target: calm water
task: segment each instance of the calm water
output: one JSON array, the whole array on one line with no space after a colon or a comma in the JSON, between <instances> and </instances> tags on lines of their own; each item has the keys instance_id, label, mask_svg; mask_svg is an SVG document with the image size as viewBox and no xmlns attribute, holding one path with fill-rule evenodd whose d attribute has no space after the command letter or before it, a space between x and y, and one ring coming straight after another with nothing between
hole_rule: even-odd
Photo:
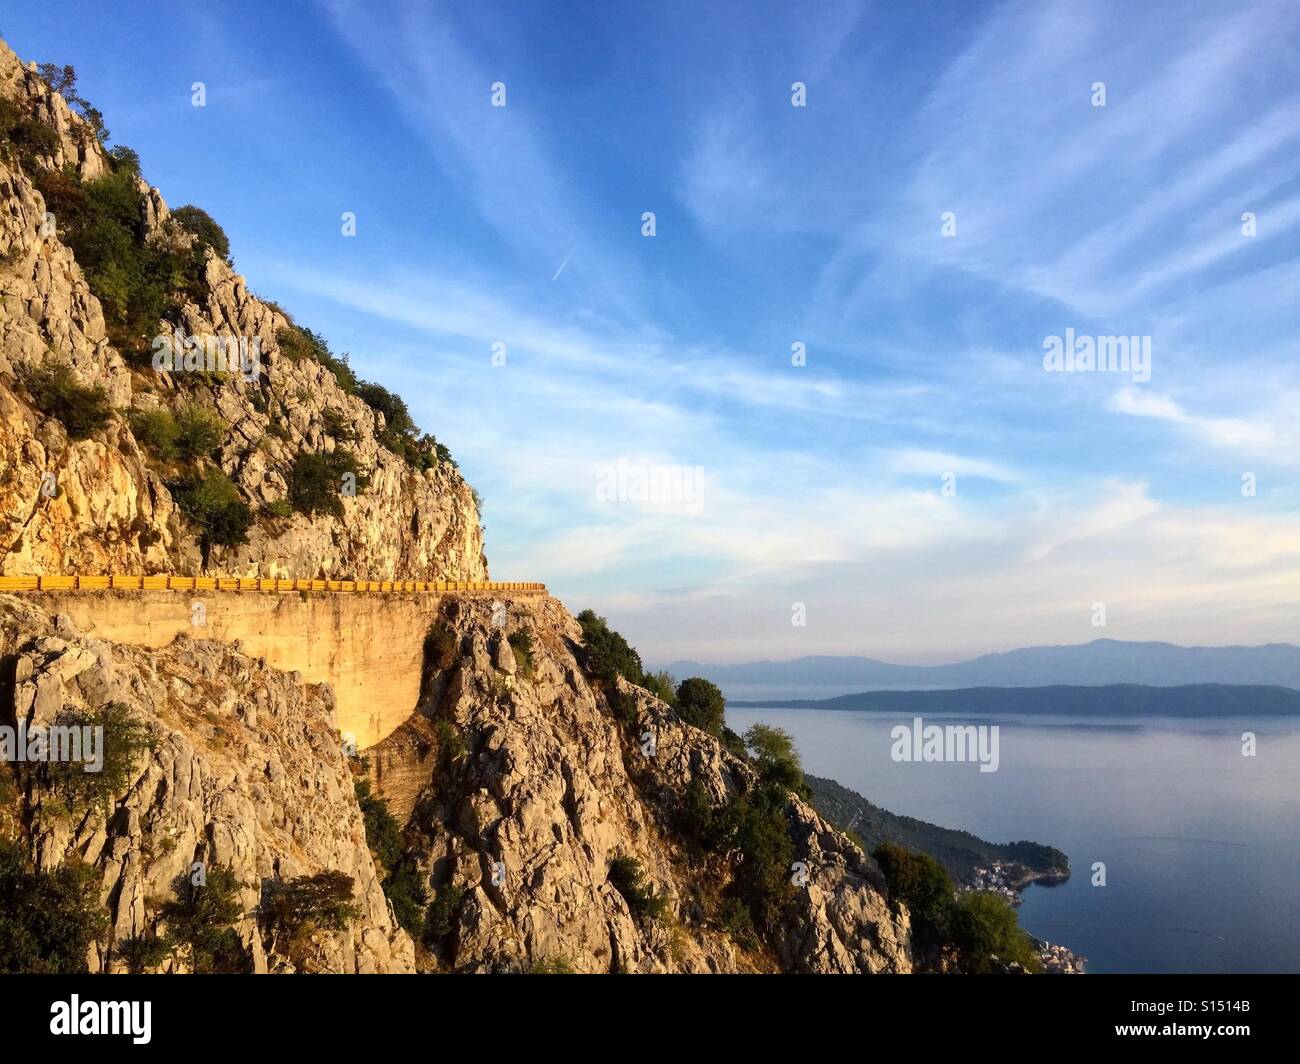
<instances>
[{"instance_id":1,"label":"calm water","mask_svg":"<svg viewBox=\"0 0 1300 1064\"><path fill-rule=\"evenodd\" d=\"M893 763L889 730L901 720L893 715L845 711L727 708L728 724L739 732L758 720L777 725L794 735L808 772L835 779L885 808L1001 842L1026 838L1058 847L1068 854L1074 875L1064 886L1027 888L1019 916L1028 931L1083 953L1093 972L1300 972L1300 718L1259 722L1233 719L1120 721L1033 717L1000 717L1000 768L981 774L976 764ZM1258 735L1258 757L1242 757L1240 735L1247 727ZM1090 866L1105 861L1107 886L1092 887Z\"/></svg>"}]
</instances>

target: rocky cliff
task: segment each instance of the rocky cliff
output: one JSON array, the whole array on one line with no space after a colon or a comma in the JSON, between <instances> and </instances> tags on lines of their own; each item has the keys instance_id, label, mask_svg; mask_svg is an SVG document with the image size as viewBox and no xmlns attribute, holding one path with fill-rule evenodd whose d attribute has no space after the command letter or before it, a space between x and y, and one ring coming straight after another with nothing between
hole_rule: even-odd
<instances>
[{"instance_id":1,"label":"rocky cliff","mask_svg":"<svg viewBox=\"0 0 1300 1064\"><path fill-rule=\"evenodd\" d=\"M472 491L448 459L394 454L392 427L384 413L359 397L347 367L325 358L280 308L256 298L223 257L174 220L160 193L135 175L139 218L128 219L142 248L192 257L194 275L186 285L166 290L160 318L135 337L114 325L66 239L70 226L36 186L66 190L69 202L132 165L114 159L59 93L0 42L0 100L15 131L0 148L0 574L214 572L246 576L483 579L487 576L478 511ZM227 477L254 518L242 541L204 549L203 534L177 496L181 470L150 449L134 428L140 415L161 409L171 413L196 407L218 418L222 431L208 459ZM40 405L26 384L32 368L66 365L76 386L102 389L111 414L82 439ZM334 512L290 506L293 472L300 455L330 455L342 448L350 454L360 484L354 494L339 492ZM154 369L151 336L212 338L258 354L253 373Z\"/></svg>"},{"instance_id":2,"label":"rocky cliff","mask_svg":"<svg viewBox=\"0 0 1300 1064\"><path fill-rule=\"evenodd\" d=\"M338 731L331 692L222 643L181 637L165 649L148 650L94 639L20 596L0 596L0 700L6 724L48 725L60 714L125 704L155 735L154 750L137 760L105 808L71 812L38 766L0 766L18 784L9 817L41 869L78 857L95 869L112 930L89 959L93 970L120 970L123 942L167 929L159 914L194 862L233 867L242 888L239 934L256 970L363 971L809 972L868 973L912 970L907 910L888 902L876 869L858 848L795 795L784 796L777 824L792 844L792 864L775 868L779 898L770 928L737 927L730 889L749 853L741 845L701 846L692 825L725 810L758 787L755 769L647 692L621 681L607 691L582 668L579 626L553 598L501 613L490 601L462 598L443 604L443 642L426 653L420 704L407 723L351 767ZM345 933L317 933L308 951L285 952L258 919L260 901L278 882L327 870L352 877L358 914ZM379 886L385 870L372 859L350 772L364 764L403 829L398 861L424 890L408 936ZM653 912L615 875L617 863L634 863ZM523 630L532 636L529 656L517 659L508 637Z\"/></svg>"}]
</instances>

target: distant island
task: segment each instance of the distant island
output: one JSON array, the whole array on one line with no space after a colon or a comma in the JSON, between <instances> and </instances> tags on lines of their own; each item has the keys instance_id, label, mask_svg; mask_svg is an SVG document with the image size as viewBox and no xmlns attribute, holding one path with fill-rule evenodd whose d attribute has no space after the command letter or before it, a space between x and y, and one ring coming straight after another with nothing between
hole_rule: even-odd
<instances>
[{"instance_id":1,"label":"distant island","mask_svg":"<svg viewBox=\"0 0 1300 1064\"><path fill-rule=\"evenodd\" d=\"M1173 687L1115 684L1103 686L975 687L944 690L870 691L824 699L773 699L757 701L728 700L728 706L747 708L777 708L869 711L905 714L950 714L985 717L1013 714L1054 714L1074 716L1207 718L1212 717L1267 717L1300 716L1300 690L1285 687L1254 685L1196 684Z\"/></svg>"},{"instance_id":2,"label":"distant island","mask_svg":"<svg viewBox=\"0 0 1300 1064\"><path fill-rule=\"evenodd\" d=\"M707 664L691 661L677 661L664 666L673 676L703 676L725 689L732 684L861 686L863 690L874 687L1033 687L1056 684L1087 686L1126 684L1173 686L1197 684L1263 685L1300 688L1300 647L1286 642L1256 646L1188 647L1162 642L1136 642L1100 638L1087 644L1031 647L984 655L967 661L938 665L901 665L858 656L812 656L783 661L761 661L739 664Z\"/></svg>"}]
</instances>

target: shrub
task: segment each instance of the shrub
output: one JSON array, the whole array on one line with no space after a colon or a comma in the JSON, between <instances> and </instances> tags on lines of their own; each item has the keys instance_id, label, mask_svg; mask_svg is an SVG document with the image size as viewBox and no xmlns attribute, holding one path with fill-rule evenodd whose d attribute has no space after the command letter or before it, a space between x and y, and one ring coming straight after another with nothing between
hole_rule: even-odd
<instances>
[{"instance_id":1,"label":"shrub","mask_svg":"<svg viewBox=\"0 0 1300 1064\"><path fill-rule=\"evenodd\" d=\"M350 451L340 448L330 452L306 452L297 454L290 475L290 500L295 510L312 517L320 511L338 518L343 516L341 496L345 476L350 474L355 480L356 491L364 489L367 478L360 473L355 456Z\"/></svg>"},{"instance_id":2,"label":"shrub","mask_svg":"<svg viewBox=\"0 0 1300 1064\"><path fill-rule=\"evenodd\" d=\"M425 638L424 649L425 658L436 670L448 669L456 660L459 650L459 641L450 626L440 619L431 626Z\"/></svg>"},{"instance_id":3,"label":"shrub","mask_svg":"<svg viewBox=\"0 0 1300 1064\"><path fill-rule=\"evenodd\" d=\"M389 810L385 800L371 793L371 783L369 779L359 779L354 783L355 794L363 819L368 846L374 858L385 872L391 871L397 864L402 852L402 842L400 826Z\"/></svg>"},{"instance_id":4,"label":"shrub","mask_svg":"<svg viewBox=\"0 0 1300 1064\"><path fill-rule=\"evenodd\" d=\"M347 442L355 441L357 437L351 424L340 411L328 407L323 414L324 431L328 435L338 441Z\"/></svg>"},{"instance_id":5,"label":"shrub","mask_svg":"<svg viewBox=\"0 0 1300 1064\"><path fill-rule=\"evenodd\" d=\"M283 519L291 517L294 512L292 504L286 499L278 499L263 505L261 512L263 516L273 519Z\"/></svg>"},{"instance_id":6,"label":"shrub","mask_svg":"<svg viewBox=\"0 0 1300 1064\"><path fill-rule=\"evenodd\" d=\"M40 170L33 179L59 222L61 239L70 246L92 290L102 304L111 341L141 363L150 356L150 340L179 297L201 303L208 295L202 247L181 248L162 240L146 240L144 197L137 185L137 175L125 165L86 183L74 173Z\"/></svg>"},{"instance_id":7,"label":"shrub","mask_svg":"<svg viewBox=\"0 0 1300 1064\"><path fill-rule=\"evenodd\" d=\"M676 698L675 689L677 685L673 677L666 671L662 670L656 673L646 673L643 677L642 686L668 705L674 705Z\"/></svg>"},{"instance_id":8,"label":"shrub","mask_svg":"<svg viewBox=\"0 0 1300 1064\"><path fill-rule=\"evenodd\" d=\"M109 803L114 796L125 791L134 780L137 764L143 754L154 749L156 745L153 730L147 723L136 717L128 704L118 701L90 711L62 710L53 722L58 727L102 729L101 766L100 771L86 771L84 761L50 760L47 765L52 787L69 810L74 813ZM83 759L88 754L83 746Z\"/></svg>"},{"instance_id":9,"label":"shrub","mask_svg":"<svg viewBox=\"0 0 1300 1064\"><path fill-rule=\"evenodd\" d=\"M742 857L735 870L733 889L748 908L755 926L769 932L778 925L785 906L793 896L793 888L789 880L789 870L795 856L785 811L789 800L787 791L777 783L763 782L734 800L723 815L720 835L727 845L740 851Z\"/></svg>"},{"instance_id":10,"label":"shrub","mask_svg":"<svg viewBox=\"0 0 1300 1064\"><path fill-rule=\"evenodd\" d=\"M407 860L400 860L381 882L381 888L393 907L395 917L399 925L413 937L419 937L424 927L425 911L428 898L419 869L414 863Z\"/></svg>"},{"instance_id":11,"label":"shrub","mask_svg":"<svg viewBox=\"0 0 1300 1064\"><path fill-rule=\"evenodd\" d=\"M58 137L52 128L20 107L16 102L0 96L0 141L6 155L27 164L51 157L57 152L59 145Z\"/></svg>"},{"instance_id":12,"label":"shrub","mask_svg":"<svg viewBox=\"0 0 1300 1064\"><path fill-rule=\"evenodd\" d=\"M234 483L220 469L211 469L201 475L192 474L169 486L181 511L199 530L202 544L205 564L212 546L236 546L247 542L247 532L253 522L252 509L243 499Z\"/></svg>"},{"instance_id":13,"label":"shrub","mask_svg":"<svg viewBox=\"0 0 1300 1064\"><path fill-rule=\"evenodd\" d=\"M193 205L185 205L171 212L171 216L182 228L196 236L200 242L209 247L228 264L231 263L229 239L219 224L205 210Z\"/></svg>"},{"instance_id":14,"label":"shrub","mask_svg":"<svg viewBox=\"0 0 1300 1064\"><path fill-rule=\"evenodd\" d=\"M434 900L428 909L422 939L428 946L440 946L455 929L457 915L465 894L464 888L448 882L437 889Z\"/></svg>"},{"instance_id":15,"label":"shrub","mask_svg":"<svg viewBox=\"0 0 1300 1064\"><path fill-rule=\"evenodd\" d=\"M708 680L698 677L685 679L676 689L675 704L678 715L687 722L715 736L720 736L724 722L725 700L719 688Z\"/></svg>"},{"instance_id":16,"label":"shrub","mask_svg":"<svg viewBox=\"0 0 1300 1064\"><path fill-rule=\"evenodd\" d=\"M928 855L888 841L879 845L872 854L885 879L891 899L902 902L910 911L914 920L945 934L956 888L942 863Z\"/></svg>"},{"instance_id":17,"label":"shrub","mask_svg":"<svg viewBox=\"0 0 1300 1064\"><path fill-rule=\"evenodd\" d=\"M24 383L36 406L46 416L55 418L63 424L70 439L77 440L86 438L106 425L112 415L105 389L99 386L87 387L78 383L70 366L59 361L31 367L24 375Z\"/></svg>"},{"instance_id":18,"label":"shrub","mask_svg":"<svg viewBox=\"0 0 1300 1064\"><path fill-rule=\"evenodd\" d=\"M759 723L744 732L743 741L752 755L751 759L763 781L807 797L809 792L805 782L800 760L791 735L780 728Z\"/></svg>"},{"instance_id":19,"label":"shrub","mask_svg":"<svg viewBox=\"0 0 1300 1064\"><path fill-rule=\"evenodd\" d=\"M73 859L46 873L31 867L19 842L0 839L0 896L5 900L0 909L0 970L7 973L72 974L87 972L87 954L92 944L102 941L108 931L108 917L99 900L99 877L91 867Z\"/></svg>"},{"instance_id":20,"label":"shrub","mask_svg":"<svg viewBox=\"0 0 1300 1064\"><path fill-rule=\"evenodd\" d=\"M641 659L633 647L617 632L609 628L606 620L587 608L576 617L581 627L586 651L587 671L610 686L614 685L617 677L621 676L633 684L641 684L644 675Z\"/></svg>"},{"instance_id":21,"label":"shrub","mask_svg":"<svg viewBox=\"0 0 1300 1064\"><path fill-rule=\"evenodd\" d=\"M262 906L262 915L271 928L285 933L295 943L318 930L335 932L344 930L361 912L353 902L354 878L340 871L330 870L315 875L301 876L282 881L273 881L266 886Z\"/></svg>"},{"instance_id":22,"label":"shrub","mask_svg":"<svg viewBox=\"0 0 1300 1064\"><path fill-rule=\"evenodd\" d=\"M203 884L195 884L183 876L178 879L178 898L165 902L159 913L167 924L169 936L175 945L187 948L192 971L202 974L244 974L251 968L250 961L234 925L244 917L239 895L242 886L229 865L208 867Z\"/></svg>"},{"instance_id":23,"label":"shrub","mask_svg":"<svg viewBox=\"0 0 1300 1064\"><path fill-rule=\"evenodd\" d=\"M292 325L279 332L277 338L281 354L294 361L306 358L316 361L333 373L339 386L345 393L355 394L359 381L349 363L349 357L346 353L336 356L330 349L324 337L302 326Z\"/></svg>"},{"instance_id":24,"label":"shrub","mask_svg":"<svg viewBox=\"0 0 1300 1064\"><path fill-rule=\"evenodd\" d=\"M524 629L519 629L509 635L508 640L519 666L520 674L526 679L532 679L534 672L534 659L533 655L534 643L531 631Z\"/></svg>"},{"instance_id":25,"label":"shrub","mask_svg":"<svg viewBox=\"0 0 1300 1064\"><path fill-rule=\"evenodd\" d=\"M119 959L125 963L130 974L142 974L159 966L166 958L171 949L166 938L150 933L129 937L114 944L114 951Z\"/></svg>"},{"instance_id":26,"label":"shrub","mask_svg":"<svg viewBox=\"0 0 1300 1064\"><path fill-rule=\"evenodd\" d=\"M575 974L576 970L570 962L564 957L547 957L534 962L529 969L529 974L538 975L552 975Z\"/></svg>"},{"instance_id":27,"label":"shrub","mask_svg":"<svg viewBox=\"0 0 1300 1064\"><path fill-rule=\"evenodd\" d=\"M177 441L179 431L175 419L170 411L162 407L133 411L130 420L133 433L139 443L158 458L164 460L174 459L178 456Z\"/></svg>"},{"instance_id":28,"label":"shrub","mask_svg":"<svg viewBox=\"0 0 1300 1064\"><path fill-rule=\"evenodd\" d=\"M952 905L950 920L950 938L959 951L959 968L968 975L1002 972L1006 964L1017 963L1030 972L1042 971L1041 959L1026 934L1019 926L1015 911L1005 898L990 892L968 892L960 895Z\"/></svg>"},{"instance_id":29,"label":"shrub","mask_svg":"<svg viewBox=\"0 0 1300 1064\"><path fill-rule=\"evenodd\" d=\"M463 734L452 722L444 718L441 718L434 724L440 750L444 758L444 763L449 764L465 756L468 752L468 744Z\"/></svg>"},{"instance_id":30,"label":"shrub","mask_svg":"<svg viewBox=\"0 0 1300 1064\"><path fill-rule=\"evenodd\" d=\"M662 918L667 910L667 898L663 893L655 894L646 882L640 861L620 852L611 861L608 873L608 880L625 900L632 915L639 919L656 921Z\"/></svg>"},{"instance_id":31,"label":"shrub","mask_svg":"<svg viewBox=\"0 0 1300 1064\"><path fill-rule=\"evenodd\" d=\"M208 455L218 447L225 435L226 429L225 422L216 411L198 404L189 404L181 408L175 419L177 430L176 447L182 458L192 459Z\"/></svg>"}]
</instances>

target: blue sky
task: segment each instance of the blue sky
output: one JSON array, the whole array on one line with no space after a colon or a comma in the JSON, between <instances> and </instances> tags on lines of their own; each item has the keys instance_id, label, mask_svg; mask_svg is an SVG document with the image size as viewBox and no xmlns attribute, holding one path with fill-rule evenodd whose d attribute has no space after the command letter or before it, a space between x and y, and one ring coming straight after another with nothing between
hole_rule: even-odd
<instances>
[{"instance_id":1,"label":"blue sky","mask_svg":"<svg viewBox=\"0 0 1300 1064\"><path fill-rule=\"evenodd\" d=\"M365 375L400 391L481 492L494 577L543 580L574 609L596 606L654 662L854 653L924 663L1032 643L1152 638L1215 644L1295 640L1300 600L1300 67L1300 7L1294 4L1028 3L322 3L118 4L111 19L95 4L53 2L4 13L0 31L23 58L75 64L82 88L173 206L197 202L223 223L249 285L325 335ZM1119 373L1045 373L1043 340L1065 333L1151 337L1150 380ZM623 460L631 469L702 469L698 497L650 501L601 497L602 476ZM192 82L207 84L207 107L190 106ZM340 235L341 212L356 212L357 236ZM492 83L506 84L506 107L491 106ZM806 85L806 107L791 106L793 82ZM642 236L644 211L656 213L656 235Z\"/></svg>"}]
</instances>

